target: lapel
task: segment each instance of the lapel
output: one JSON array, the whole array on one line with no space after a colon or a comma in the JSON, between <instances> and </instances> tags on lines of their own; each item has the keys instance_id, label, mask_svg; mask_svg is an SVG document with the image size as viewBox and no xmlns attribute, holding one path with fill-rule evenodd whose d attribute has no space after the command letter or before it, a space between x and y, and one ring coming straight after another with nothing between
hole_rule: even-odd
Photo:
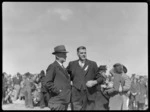
<instances>
[{"instance_id":1,"label":"lapel","mask_svg":"<svg viewBox=\"0 0 150 112\"><path fill-rule=\"evenodd\" d=\"M57 61L55 61L56 66L60 69L59 70L63 72L65 77L66 77L68 80L69 76L66 70L61 67Z\"/></svg>"},{"instance_id":2,"label":"lapel","mask_svg":"<svg viewBox=\"0 0 150 112\"><path fill-rule=\"evenodd\" d=\"M74 67L73 72L74 74L78 65L79 67L78 62L79 60L77 60L74 62L73 69Z\"/></svg>"},{"instance_id":3,"label":"lapel","mask_svg":"<svg viewBox=\"0 0 150 112\"><path fill-rule=\"evenodd\" d=\"M84 76L87 74L90 66L89 60L86 60L85 64L83 68L84 72ZM77 66L81 67L80 66L79 63L79 59L74 62L75 63L73 67L74 67L73 71L74 70L73 74L76 70Z\"/></svg>"},{"instance_id":4,"label":"lapel","mask_svg":"<svg viewBox=\"0 0 150 112\"><path fill-rule=\"evenodd\" d=\"M89 60L86 59L85 66L84 64L83 70L85 71L84 76L86 76L86 74L87 74L89 70L90 64Z\"/></svg>"}]
</instances>

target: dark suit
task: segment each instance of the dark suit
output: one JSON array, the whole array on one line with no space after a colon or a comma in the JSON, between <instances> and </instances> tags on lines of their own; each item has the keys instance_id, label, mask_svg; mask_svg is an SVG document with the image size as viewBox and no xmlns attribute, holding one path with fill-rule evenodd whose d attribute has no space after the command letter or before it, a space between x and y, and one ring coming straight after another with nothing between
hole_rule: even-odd
<instances>
[{"instance_id":1,"label":"dark suit","mask_svg":"<svg viewBox=\"0 0 150 112\"><path fill-rule=\"evenodd\" d=\"M100 79L97 73L96 75L96 73L98 69L96 62L88 60L87 59L83 68L81 68L78 62L80 60L77 60L75 61L70 62L67 68L69 74L70 74L72 82L73 82L72 91L72 95L71 99L72 105L73 110L93 110L94 108L94 104L96 96L96 92L97 90L96 85L92 87L90 87L90 88L86 86L86 82L90 80L97 80L98 82L99 83L103 81L103 80L101 77Z\"/></svg>"},{"instance_id":2,"label":"dark suit","mask_svg":"<svg viewBox=\"0 0 150 112\"><path fill-rule=\"evenodd\" d=\"M45 84L46 88L50 91L51 97L49 101L49 105L50 109L55 110L66 110L69 103L70 103L71 91L70 78L66 70L65 70L61 67L57 61L56 61L50 65L49 66L47 69L46 74L45 80ZM61 89L61 93L60 91Z\"/></svg>"}]
</instances>

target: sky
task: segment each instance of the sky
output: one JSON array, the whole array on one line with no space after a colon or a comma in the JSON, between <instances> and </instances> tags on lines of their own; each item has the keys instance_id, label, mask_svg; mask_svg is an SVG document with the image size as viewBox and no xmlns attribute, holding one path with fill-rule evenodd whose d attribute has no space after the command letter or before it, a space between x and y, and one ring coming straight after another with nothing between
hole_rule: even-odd
<instances>
[{"instance_id":1,"label":"sky","mask_svg":"<svg viewBox=\"0 0 150 112\"><path fill-rule=\"evenodd\" d=\"M133 73L141 75L148 75L148 7L147 3L110 3L101 2L97 3L91 2L79 2L81 3L73 2L63 2L65 3L57 2L58 3L52 2L3 2L2 7L2 31L3 49L2 53L3 63L3 72L14 75L18 72L22 74L29 72L34 73L38 73L42 70L46 71L47 67L55 61L55 57L52 53L57 45L65 45L66 49L69 53L67 55L67 59L64 65L66 67L70 61L76 60L78 59L76 51L77 47L81 46L85 46L87 49L87 58L96 62L98 66L103 65L107 65L108 71L110 70L115 63L121 63L127 67L129 76Z\"/></svg>"}]
</instances>

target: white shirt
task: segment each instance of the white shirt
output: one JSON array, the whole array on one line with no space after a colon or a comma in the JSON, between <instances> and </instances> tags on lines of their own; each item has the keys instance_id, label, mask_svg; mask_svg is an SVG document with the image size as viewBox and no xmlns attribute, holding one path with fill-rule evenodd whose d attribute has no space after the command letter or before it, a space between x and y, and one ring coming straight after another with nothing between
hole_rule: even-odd
<instances>
[{"instance_id":1,"label":"white shirt","mask_svg":"<svg viewBox=\"0 0 150 112\"><path fill-rule=\"evenodd\" d=\"M57 60L56 60L62 68L64 68L63 64Z\"/></svg>"},{"instance_id":2,"label":"white shirt","mask_svg":"<svg viewBox=\"0 0 150 112\"><path fill-rule=\"evenodd\" d=\"M79 59L79 64L82 68L83 67L85 63L80 61Z\"/></svg>"}]
</instances>

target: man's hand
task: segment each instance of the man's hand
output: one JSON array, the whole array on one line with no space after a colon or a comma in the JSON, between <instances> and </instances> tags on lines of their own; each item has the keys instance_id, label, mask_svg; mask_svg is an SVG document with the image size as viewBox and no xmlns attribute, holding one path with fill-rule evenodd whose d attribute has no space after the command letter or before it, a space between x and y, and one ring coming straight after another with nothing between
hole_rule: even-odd
<instances>
[{"instance_id":1,"label":"man's hand","mask_svg":"<svg viewBox=\"0 0 150 112\"><path fill-rule=\"evenodd\" d=\"M91 81L87 81L86 86L88 87L92 87L97 84L97 81L95 80L89 80Z\"/></svg>"}]
</instances>

